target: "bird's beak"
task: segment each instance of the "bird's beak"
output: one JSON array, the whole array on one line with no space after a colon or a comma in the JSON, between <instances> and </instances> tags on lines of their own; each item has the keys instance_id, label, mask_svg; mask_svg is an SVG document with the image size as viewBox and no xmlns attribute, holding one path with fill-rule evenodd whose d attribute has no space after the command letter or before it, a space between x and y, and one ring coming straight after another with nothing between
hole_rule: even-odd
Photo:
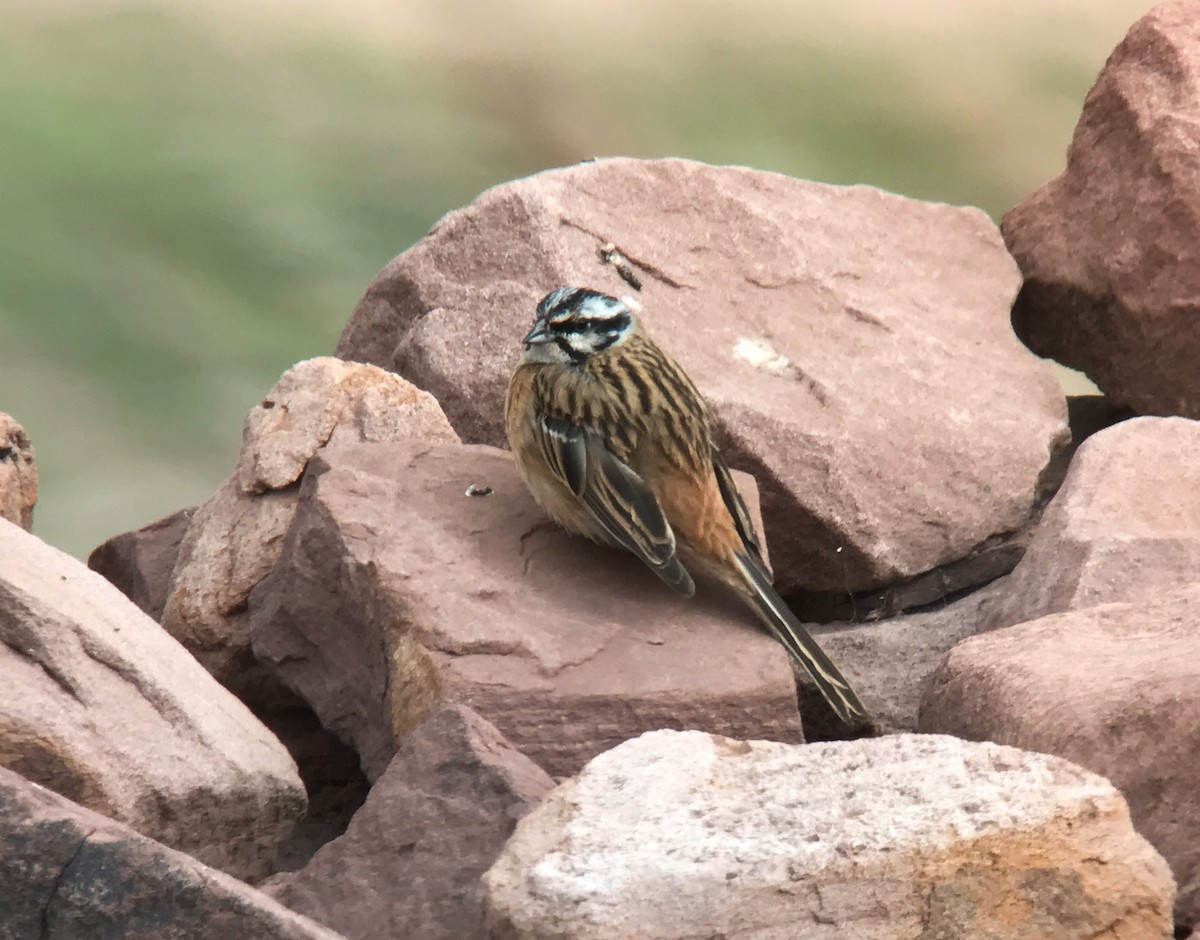
<instances>
[{"instance_id":1,"label":"bird's beak","mask_svg":"<svg viewBox=\"0 0 1200 940\"><path fill-rule=\"evenodd\" d=\"M552 341L547 329L547 323L543 320L538 320L523 339L523 343L527 349L534 345L542 344Z\"/></svg>"}]
</instances>

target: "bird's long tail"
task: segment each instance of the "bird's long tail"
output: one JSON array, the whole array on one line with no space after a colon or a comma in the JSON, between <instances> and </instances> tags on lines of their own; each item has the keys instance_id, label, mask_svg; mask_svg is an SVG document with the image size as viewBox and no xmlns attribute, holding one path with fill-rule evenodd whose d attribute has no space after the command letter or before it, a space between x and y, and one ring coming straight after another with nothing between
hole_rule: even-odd
<instances>
[{"instance_id":1,"label":"bird's long tail","mask_svg":"<svg viewBox=\"0 0 1200 940\"><path fill-rule=\"evenodd\" d=\"M748 555L739 553L734 557L749 589L743 596L769 631L775 636L815 682L825 699L843 722L853 725L865 722L868 717L866 710L847 680L800 622L775 590L762 564Z\"/></svg>"}]
</instances>

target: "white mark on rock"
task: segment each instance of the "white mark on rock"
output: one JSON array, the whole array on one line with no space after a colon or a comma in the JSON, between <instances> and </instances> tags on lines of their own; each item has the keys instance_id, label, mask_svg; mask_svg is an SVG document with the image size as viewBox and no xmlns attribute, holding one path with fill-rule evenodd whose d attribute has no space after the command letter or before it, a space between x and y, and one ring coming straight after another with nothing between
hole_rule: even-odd
<instances>
[{"instance_id":1,"label":"white mark on rock","mask_svg":"<svg viewBox=\"0 0 1200 940\"><path fill-rule=\"evenodd\" d=\"M791 361L785 356L779 353L765 340L743 337L738 339L733 349L733 355L749 363L757 368L779 375L790 375L794 372Z\"/></svg>"},{"instance_id":2,"label":"white mark on rock","mask_svg":"<svg viewBox=\"0 0 1200 940\"><path fill-rule=\"evenodd\" d=\"M828 395L822 384L807 374L786 356L780 353L766 340L740 337L733 347L733 357L747 362L754 367L768 373L799 382L823 406L828 405Z\"/></svg>"}]
</instances>

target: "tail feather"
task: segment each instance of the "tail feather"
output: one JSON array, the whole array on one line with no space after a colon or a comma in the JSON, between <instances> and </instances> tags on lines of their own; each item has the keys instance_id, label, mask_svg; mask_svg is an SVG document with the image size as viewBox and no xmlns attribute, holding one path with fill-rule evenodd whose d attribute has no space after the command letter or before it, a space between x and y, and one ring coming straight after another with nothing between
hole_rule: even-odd
<instances>
[{"instance_id":1,"label":"tail feather","mask_svg":"<svg viewBox=\"0 0 1200 940\"><path fill-rule=\"evenodd\" d=\"M763 567L748 555L737 554L736 562L745 579L748 589L745 598L763 623L813 679L824 697L841 720L847 724L858 724L868 719L867 711L845 677L811 636L774 589Z\"/></svg>"},{"instance_id":2,"label":"tail feather","mask_svg":"<svg viewBox=\"0 0 1200 940\"><path fill-rule=\"evenodd\" d=\"M695 590L695 584L690 574L684 566L677 555L673 554L664 565L651 567L655 574L665 583L683 597L690 598L694 596Z\"/></svg>"}]
</instances>

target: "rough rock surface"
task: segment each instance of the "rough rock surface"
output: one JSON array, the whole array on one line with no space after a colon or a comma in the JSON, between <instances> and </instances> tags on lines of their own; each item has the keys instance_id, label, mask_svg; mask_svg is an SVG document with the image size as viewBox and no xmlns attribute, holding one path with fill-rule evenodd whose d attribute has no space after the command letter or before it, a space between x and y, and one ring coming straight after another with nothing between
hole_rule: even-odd
<instances>
[{"instance_id":1,"label":"rough rock surface","mask_svg":"<svg viewBox=\"0 0 1200 940\"><path fill-rule=\"evenodd\" d=\"M1182 923L1200 923L1200 845L1196 837L1196 820L1200 819L1200 790L1196 788L1195 755L1200 753L1200 587L1199 583L1134 603L1107 604L1050 616L968 639L951 651L932 679L921 706L920 730L990 740L1059 755L1109 778L1125 794L1135 826L1170 863L1179 886L1177 913Z\"/></svg>"},{"instance_id":2,"label":"rough rock surface","mask_svg":"<svg viewBox=\"0 0 1200 940\"><path fill-rule=\"evenodd\" d=\"M420 440L432 442L458 442L437 401L392 372L330 357L302 361L287 371L264 400L246 416L243 433L243 444L236 473L241 492L251 494L283 489L298 481L313 453L329 442Z\"/></svg>"},{"instance_id":3,"label":"rough rock surface","mask_svg":"<svg viewBox=\"0 0 1200 940\"><path fill-rule=\"evenodd\" d=\"M450 706L436 712L406 739L343 836L323 847L303 871L274 878L263 889L291 908L342 932L352 940L372 940L379 937L410 937L425 940L486 940L481 876L494 861L518 820L555 785L549 776L511 746L494 727L464 706Z\"/></svg>"},{"instance_id":4,"label":"rough rock surface","mask_svg":"<svg viewBox=\"0 0 1200 940\"><path fill-rule=\"evenodd\" d=\"M231 477L196 511L181 544L163 611L162 624L221 683L244 699L258 701L264 681L250 651L246 605L250 591L274 566L295 508L296 489L249 495L241 491L235 475Z\"/></svg>"},{"instance_id":5,"label":"rough rock surface","mask_svg":"<svg viewBox=\"0 0 1200 940\"><path fill-rule=\"evenodd\" d=\"M755 171L674 160L611 159L548 172L491 189L466 208L445 216L423 241L392 261L369 287L342 334L337 354L390 367L437 396L458 433L469 443L503 444L501 400L536 303L547 291L565 284L590 286L620 295L636 293L597 252L612 241L639 274L646 329L674 354L713 405L730 462L758 479L780 590L852 591L886 584L960 558L995 534L1016 530L1029 513L1039 474L1064 437L1065 403L1048 365L1032 356L1012 335L1008 312L1020 278L992 223L981 211L913 201L866 187L833 187Z\"/></svg>"},{"instance_id":6,"label":"rough rock surface","mask_svg":"<svg viewBox=\"0 0 1200 940\"><path fill-rule=\"evenodd\" d=\"M275 565L296 504L297 483L310 457L322 447L343 442L416 439L434 442L458 442L435 399L398 376L372 366L325 357L301 362L289 369L244 421L242 449L236 471L194 515L180 549L163 616L164 626L223 683L248 699L263 698L265 679L256 671L250 651L246 606L250 591Z\"/></svg>"},{"instance_id":7,"label":"rough rock surface","mask_svg":"<svg viewBox=\"0 0 1200 940\"><path fill-rule=\"evenodd\" d=\"M102 575L154 620L161 620L171 575L177 559L180 545L195 511L195 507L188 507L135 530L112 537L91 552L87 561L88 567Z\"/></svg>"},{"instance_id":8,"label":"rough rock surface","mask_svg":"<svg viewBox=\"0 0 1200 940\"><path fill-rule=\"evenodd\" d=\"M303 787L287 751L237 700L218 685L191 656L104 578L10 523L0 520L0 713L0 764L73 800L239 877L260 877L270 871L273 857L306 804Z\"/></svg>"},{"instance_id":9,"label":"rough rock surface","mask_svg":"<svg viewBox=\"0 0 1200 940\"><path fill-rule=\"evenodd\" d=\"M560 786L524 819L484 881L495 940L577 940L717 937L763 940L879 940L929 938L1168 938L1173 884L1165 863L1132 828L1124 800L1108 782L1056 757L946 737L907 735L797 747L769 742L741 742L696 732L659 731L626 743L592 761L578 777Z\"/></svg>"},{"instance_id":10,"label":"rough rock surface","mask_svg":"<svg viewBox=\"0 0 1200 940\"><path fill-rule=\"evenodd\" d=\"M1114 405L1101 395L1070 396L1067 400L1070 442L1057 452L1040 477L1033 515L1021 529L992 539L964 558L920 575L879 589L849 593L842 591L827 592L793 591L784 597L802 619L825 623L838 621L859 622L893 618L901 614L918 612L947 604L947 598L955 598L1009 574L1021 560L1043 510L1061 486L1073 457L1080 445L1098 431L1133 417L1132 411Z\"/></svg>"},{"instance_id":11,"label":"rough rock surface","mask_svg":"<svg viewBox=\"0 0 1200 940\"><path fill-rule=\"evenodd\" d=\"M23 427L8 415L0 412L0 519L5 519L29 531L32 527L33 512L38 493L38 478L33 447Z\"/></svg>"},{"instance_id":12,"label":"rough rock surface","mask_svg":"<svg viewBox=\"0 0 1200 940\"><path fill-rule=\"evenodd\" d=\"M1097 433L1080 446L1062 487L1037 524L1025 555L984 615L984 627L993 628L1027 621L1052 613L1141 596L1150 597L1200 578L1200 422L1182 418L1135 418Z\"/></svg>"},{"instance_id":13,"label":"rough rock surface","mask_svg":"<svg viewBox=\"0 0 1200 940\"><path fill-rule=\"evenodd\" d=\"M441 699L471 705L516 747L555 777L575 773L588 759L627 738L657 727L692 727L738 735L796 740L801 735L795 687L785 652L737 601L717 587L702 585L693 601L676 597L632 555L566 535L548 521L527 492L508 453L480 445L358 444L322 452L311 461L280 562L250 597L254 652L310 703L325 725L356 747L370 779L382 773L400 741ZM738 483L751 506L756 495L742 476Z\"/></svg>"},{"instance_id":14,"label":"rough rock surface","mask_svg":"<svg viewBox=\"0 0 1200 940\"><path fill-rule=\"evenodd\" d=\"M340 935L284 907L249 886L82 807L0 767L0 936L8 940L71 940L113 938L124 940L229 940L234 937L261 940L339 940Z\"/></svg>"},{"instance_id":15,"label":"rough rock surface","mask_svg":"<svg viewBox=\"0 0 1200 940\"><path fill-rule=\"evenodd\" d=\"M1003 236L1026 279L1013 311L1013 327L1032 350L1086 372L1108 396L1143 413L1200 417L1200 385L1195 376L1200 355L1200 268L1194 260L1200 229L1200 5L1191 1L1158 5L1134 25L1108 61L1086 99L1063 174L1030 195L1002 219Z\"/></svg>"}]
</instances>

